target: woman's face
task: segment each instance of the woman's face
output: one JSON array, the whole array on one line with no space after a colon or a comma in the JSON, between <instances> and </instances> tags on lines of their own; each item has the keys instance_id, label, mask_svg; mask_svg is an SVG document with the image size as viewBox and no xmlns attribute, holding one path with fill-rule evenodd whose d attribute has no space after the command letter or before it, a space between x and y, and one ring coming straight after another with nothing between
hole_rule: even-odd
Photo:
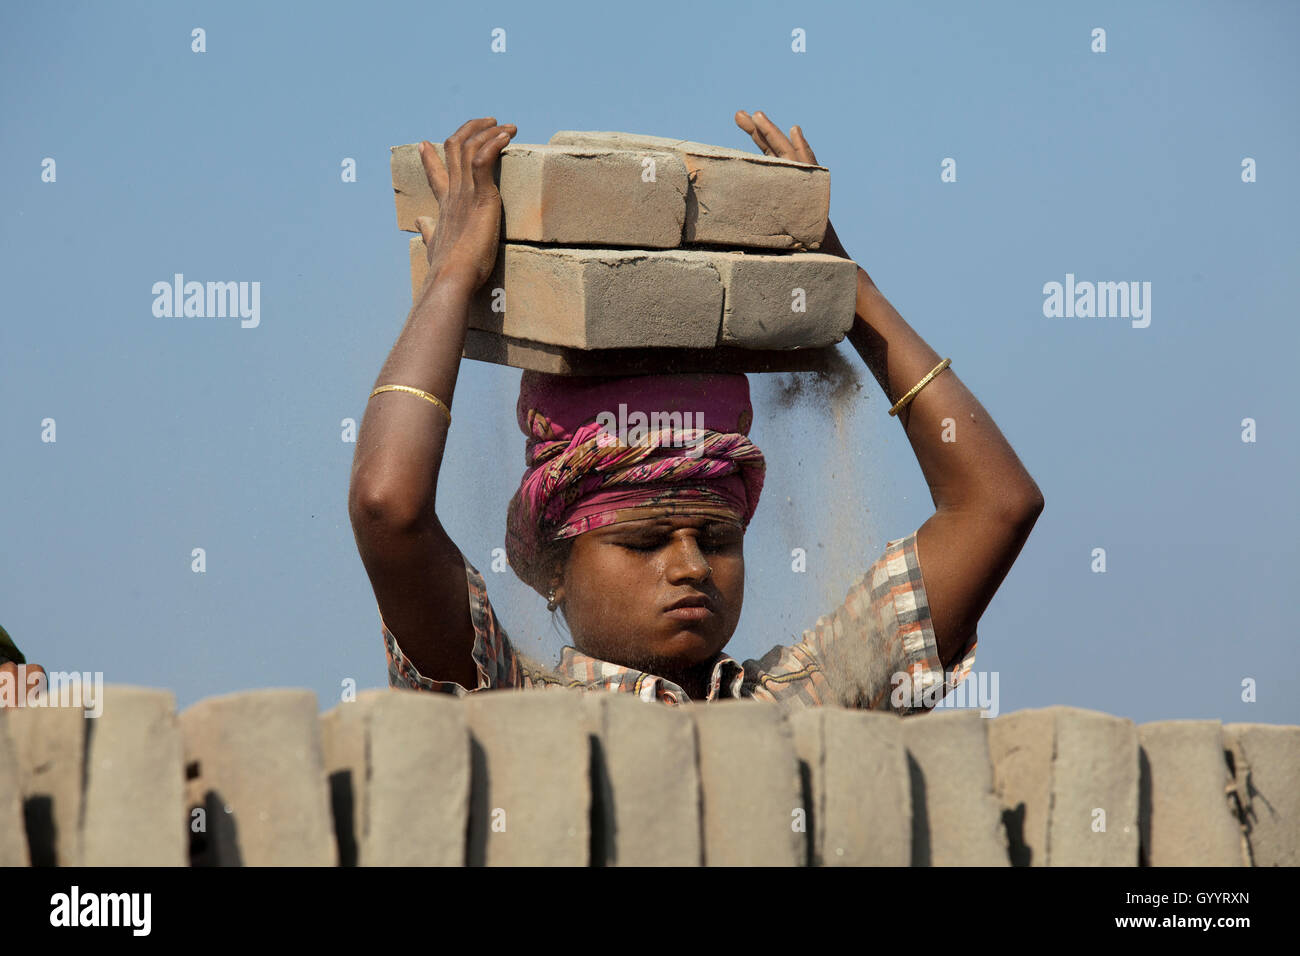
<instances>
[{"instance_id":1,"label":"woman's face","mask_svg":"<svg viewBox=\"0 0 1300 956\"><path fill-rule=\"evenodd\" d=\"M680 671L709 661L726 646L735 629L742 609L744 579L743 528L739 523L701 516L677 515L615 523L576 536L557 594L576 647L585 654L652 673ZM708 609L671 612L668 607L684 598L704 598Z\"/></svg>"}]
</instances>

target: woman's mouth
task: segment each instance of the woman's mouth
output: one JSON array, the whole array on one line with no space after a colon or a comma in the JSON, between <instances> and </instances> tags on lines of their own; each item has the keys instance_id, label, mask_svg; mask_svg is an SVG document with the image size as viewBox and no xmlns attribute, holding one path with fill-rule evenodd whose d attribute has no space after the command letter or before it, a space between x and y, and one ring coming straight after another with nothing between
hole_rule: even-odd
<instances>
[{"instance_id":1,"label":"woman's mouth","mask_svg":"<svg viewBox=\"0 0 1300 956\"><path fill-rule=\"evenodd\" d=\"M703 621L715 615L709 607L701 605L695 606L687 605L667 609L664 614L676 620L695 622Z\"/></svg>"}]
</instances>

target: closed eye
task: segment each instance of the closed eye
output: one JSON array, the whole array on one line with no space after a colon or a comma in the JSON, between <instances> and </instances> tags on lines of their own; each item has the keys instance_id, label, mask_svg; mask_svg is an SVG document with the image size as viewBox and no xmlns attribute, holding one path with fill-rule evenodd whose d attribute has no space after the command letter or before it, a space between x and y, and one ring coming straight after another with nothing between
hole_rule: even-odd
<instances>
[{"instance_id":1,"label":"closed eye","mask_svg":"<svg viewBox=\"0 0 1300 956\"><path fill-rule=\"evenodd\" d=\"M631 543L623 542L619 545L628 550L639 552L649 552L657 550L663 546L659 543L654 543L647 545L642 545Z\"/></svg>"},{"instance_id":2,"label":"closed eye","mask_svg":"<svg viewBox=\"0 0 1300 956\"><path fill-rule=\"evenodd\" d=\"M723 532L716 535L710 535L699 539L701 550L708 552L723 551L740 545L741 535ZM619 546L631 551L646 553L658 550L664 547L665 542L661 540L649 542L619 542Z\"/></svg>"}]
</instances>

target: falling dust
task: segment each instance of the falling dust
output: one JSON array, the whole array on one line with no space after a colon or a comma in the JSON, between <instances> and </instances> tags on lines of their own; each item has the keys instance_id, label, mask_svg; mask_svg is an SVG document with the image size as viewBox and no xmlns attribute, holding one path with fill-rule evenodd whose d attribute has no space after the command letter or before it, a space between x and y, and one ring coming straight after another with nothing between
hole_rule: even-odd
<instances>
[{"instance_id":1,"label":"falling dust","mask_svg":"<svg viewBox=\"0 0 1300 956\"><path fill-rule=\"evenodd\" d=\"M787 630L765 639L764 651L775 643L794 644L824 615L827 635L831 632L830 617L881 554L886 543L875 523L872 507L879 500L880 480L873 466L886 428L877 415L858 416L858 411L879 409L879 396L866 387L875 380L863 375L865 367L836 350L822 371L751 375L751 386L765 438L758 442L768 460L768 482L757 520L768 505L767 522L779 519L780 535L786 546L769 569L763 584L789 596L779 615ZM878 659L879 642L871 638L876 621L842 616L841 637L821 662L832 691L830 703L853 707L867 707L870 697L889 685L888 662ZM802 548L807 555L804 573L795 572L794 548ZM864 613L868 608L865 590L860 608Z\"/></svg>"}]
</instances>

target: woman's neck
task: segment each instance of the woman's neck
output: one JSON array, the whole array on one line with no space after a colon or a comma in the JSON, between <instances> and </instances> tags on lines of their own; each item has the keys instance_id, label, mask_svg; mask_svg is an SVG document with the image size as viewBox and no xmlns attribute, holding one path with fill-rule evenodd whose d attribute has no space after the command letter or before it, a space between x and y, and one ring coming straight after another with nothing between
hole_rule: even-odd
<instances>
[{"instance_id":1,"label":"woman's neck","mask_svg":"<svg viewBox=\"0 0 1300 956\"><path fill-rule=\"evenodd\" d=\"M692 701L703 701L707 699L709 685L715 661L710 661L684 670L654 671L657 675L680 686Z\"/></svg>"},{"instance_id":2,"label":"woman's neck","mask_svg":"<svg viewBox=\"0 0 1300 956\"><path fill-rule=\"evenodd\" d=\"M678 685L692 701L706 701L712 673L717 661L717 656L712 660L683 668L673 666L668 662L660 660L640 662L614 662L622 666L658 677ZM590 657L601 658L575 645L575 649Z\"/></svg>"}]
</instances>

